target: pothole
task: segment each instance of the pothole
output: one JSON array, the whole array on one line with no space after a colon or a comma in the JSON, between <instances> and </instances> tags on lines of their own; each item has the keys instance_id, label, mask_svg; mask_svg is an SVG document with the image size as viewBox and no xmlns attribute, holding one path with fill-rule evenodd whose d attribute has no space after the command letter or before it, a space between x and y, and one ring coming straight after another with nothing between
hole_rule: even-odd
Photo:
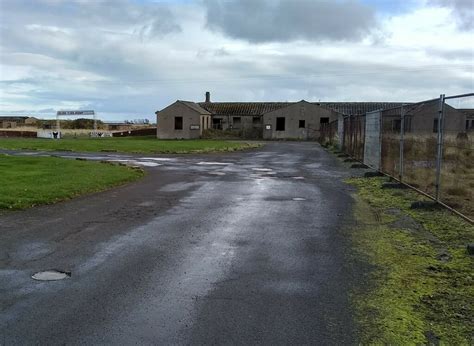
<instances>
[{"instance_id":1,"label":"pothole","mask_svg":"<svg viewBox=\"0 0 474 346\"><path fill-rule=\"evenodd\" d=\"M61 280L66 278L71 277L71 272L67 271L62 271L53 269L51 270L41 271L36 273L31 276L33 280L44 281L52 281Z\"/></svg>"},{"instance_id":2,"label":"pothole","mask_svg":"<svg viewBox=\"0 0 474 346\"><path fill-rule=\"evenodd\" d=\"M304 198L296 197L291 199L294 201L306 201L306 199Z\"/></svg>"}]
</instances>

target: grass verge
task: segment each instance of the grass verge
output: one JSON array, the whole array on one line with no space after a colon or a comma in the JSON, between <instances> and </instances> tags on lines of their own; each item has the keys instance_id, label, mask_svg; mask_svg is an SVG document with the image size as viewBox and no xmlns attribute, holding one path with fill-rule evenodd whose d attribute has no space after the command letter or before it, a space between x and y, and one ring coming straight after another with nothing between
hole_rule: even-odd
<instances>
[{"instance_id":1,"label":"grass verge","mask_svg":"<svg viewBox=\"0 0 474 346\"><path fill-rule=\"evenodd\" d=\"M352 293L352 299L357 311L357 319L362 344L437 344L470 345L474 339L474 258L467 253L466 244L474 240L474 227L445 209L433 210L410 209L411 202L423 199L420 195L410 190L391 190L381 189L381 183L387 180L383 178L354 178L347 181L357 187L355 214L358 226L351 234L355 250L355 259L370 266L369 277Z\"/></svg>"},{"instance_id":2,"label":"grass verge","mask_svg":"<svg viewBox=\"0 0 474 346\"><path fill-rule=\"evenodd\" d=\"M174 154L197 153L222 152L248 149L259 147L260 144L253 143L219 140L159 140L152 136L145 137L107 138L94 139L86 138L53 140L49 139L27 138L0 138L0 149L14 149L18 150L22 149L35 150L60 151L94 152L107 151L138 153L167 153Z\"/></svg>"},{"instance_id":3,"label":"grass verge","mask_svg":"<svg viewBox=\"0 0 474 346\"><path fill-rule=\"evenodd\" d=\"M0 155L0 209L22 209L43 204L49 204L68 199L88 193L101 191L111 187L133 181L143 176L143 171L125 167L109 165L95 162L46 157L19 157Z\"/></svg>"}]
</instances>

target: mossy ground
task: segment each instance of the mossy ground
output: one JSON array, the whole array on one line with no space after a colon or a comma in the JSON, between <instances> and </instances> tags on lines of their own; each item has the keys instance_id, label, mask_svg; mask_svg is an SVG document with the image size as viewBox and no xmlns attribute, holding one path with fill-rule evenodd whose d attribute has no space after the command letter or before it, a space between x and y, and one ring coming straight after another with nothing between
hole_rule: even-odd
<instances>
[{"instance_id":1,"label":"mossy ground","mask_svg":"<svg viewBox=\"0 0 474 346\"><path fill-rule=\"evenodd\" d=\"M356 317L360 332L360 341L364 344L393 344L398 345L436 343L456 345L471 345L474 339L474 258L467 253L466 244L474 241L474 226L446 210L442 209L432 210L410 209L411 202L423 199L420 195L410 190L394 190L380 189L386 178L354 178L347 181L358 188L354 213L358 224L351 232L355 251L353 255L355 259L370 266L368 276L352 294L352 299L357 312Z\"/></svg>"}]
</instances>

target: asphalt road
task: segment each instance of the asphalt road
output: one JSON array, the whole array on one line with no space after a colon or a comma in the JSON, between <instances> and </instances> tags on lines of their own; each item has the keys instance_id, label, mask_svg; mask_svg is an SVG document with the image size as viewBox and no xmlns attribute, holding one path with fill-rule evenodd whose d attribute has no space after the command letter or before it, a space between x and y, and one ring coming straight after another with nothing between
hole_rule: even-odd
<instances>
[{"instance_id":1,"label":"asphalt road","mask_svg":"<svg viewBox=\"0 0 474 346\"><path fill-rule=\"evenodd\" d=\"M322 344L354 344L356 339L353 317L348 295L355 275L348 256L349 245L346 232L351 224L351 188L341 181L351 173L339 162L314 143L280 142L268 144L261 150L217 155L157 157L83 154L91 159L128 160L147 167L148 175L141 181L105 192L53 205L0 215L0 344ZM71 270L72 277L60 281L42 282L30 279L34 272L53 268Z\"/></svg>"}]
</instances>

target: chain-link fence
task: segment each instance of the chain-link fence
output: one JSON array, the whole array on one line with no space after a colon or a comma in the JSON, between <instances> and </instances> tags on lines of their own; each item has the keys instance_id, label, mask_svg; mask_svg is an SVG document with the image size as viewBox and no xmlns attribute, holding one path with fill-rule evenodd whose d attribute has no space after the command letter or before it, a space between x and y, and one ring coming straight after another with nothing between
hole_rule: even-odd
<instances>
[{"instance_id":1,"label":"chain-link fence","mask_svg":"<svg viewBox=\"0 0 474 346\"><path fill-rule=\"evenodd\" d=\"M339 127L343 129L341 147L342 151L372 167L397 179L461 213L471 221L474 217L474 93L447 97L443 95L438 99L406 104L400 107L371 112L363 116L348 116L339 120Z\"/></svg>"}]
</instances>

